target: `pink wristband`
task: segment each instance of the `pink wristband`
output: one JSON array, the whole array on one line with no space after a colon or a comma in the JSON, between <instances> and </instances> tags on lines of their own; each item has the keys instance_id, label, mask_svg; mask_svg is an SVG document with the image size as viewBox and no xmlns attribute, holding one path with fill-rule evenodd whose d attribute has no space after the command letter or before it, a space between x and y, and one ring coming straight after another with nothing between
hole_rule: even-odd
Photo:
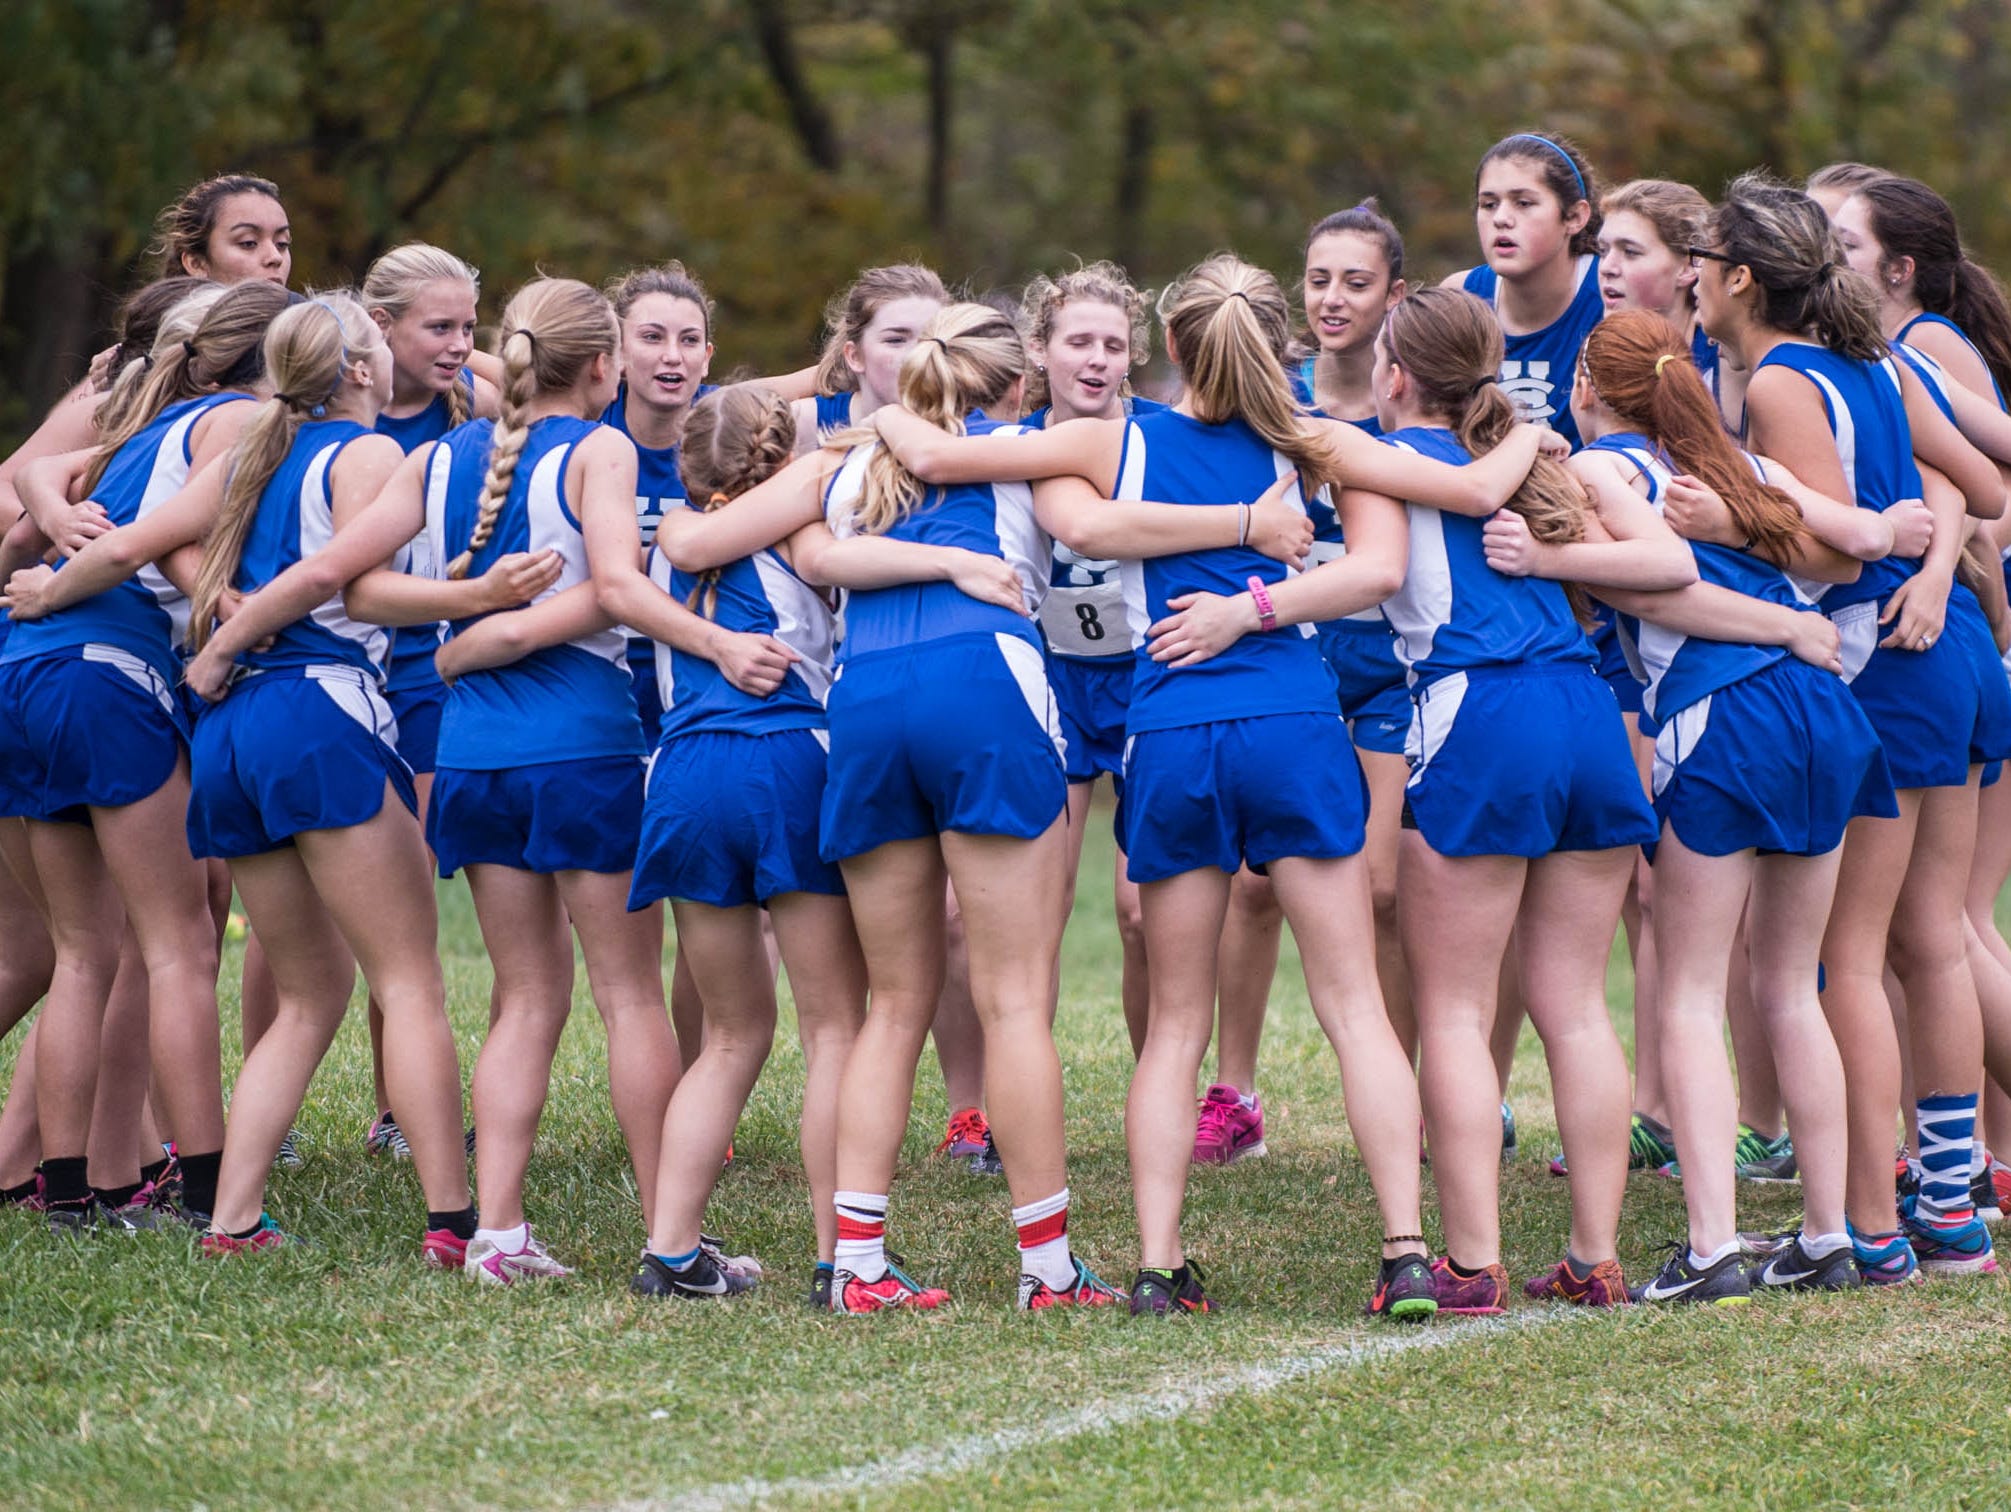
<instances>
[{"instance_id":1,"label":"pink wristband","mask_svg":"<svg viewBox=\"0 0 2011 1512\"><path fill-rule=\"evenodd\" d=\"M1257 611L1261 631L1271 631L1277 628L1275 608L1266 584L1260 577L1253 575L1248 580L1247 585Z\"/></svg>"}]
</instances>

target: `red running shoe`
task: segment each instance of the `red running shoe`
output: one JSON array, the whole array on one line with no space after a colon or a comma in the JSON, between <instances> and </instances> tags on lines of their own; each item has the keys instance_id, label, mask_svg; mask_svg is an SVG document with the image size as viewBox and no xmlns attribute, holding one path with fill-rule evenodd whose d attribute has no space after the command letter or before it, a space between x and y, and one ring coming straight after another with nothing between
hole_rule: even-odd
<instances>
[{"instance_id":1,"label":"red running shoe","mask_svg":"<svg viewBox=\"0 0 2011 1512\"><path fill-rule=\"evenodd\" d=\"M1057 1307L1101 1308L1126 1301L1126 1297L1094 1274L1080 1259L1070 1254L1075 1273L1074 1283L1058 1292L1036 1276L1021 1273L1018 1285L1018 1309L1028 1311Z\"/></svg>"},{"instance_id":2,"label":"red running shoe","mask_svg":"<svg viewBox=\"0 0 2011 1512\"><path fill-rule=\"evenodd\" d=\"M1454 1272L1447 1257L1438 1257L1431 1262L1439 1311L1456 1315L1494 1316L1504 1314L1509 1279L1503 1266L1498 1263L1488 1265L1475 1275L1461 1276Z\"/></svg>"},{"instance_id":3,"label":"red running shoe","mask_svg":"<svg viewBox=\"0 0 2011 1512\"><path fill-rule=\"evenodd\" d=\"M1593 1266L1588 1275L1579 1276L1566 1258L1550 1271L1524 1282L1524 1294L1535 1300L1561 1300L1575 1305L1591 1307L1613 1307L1631 1304L1622 1272L1617 1260L1602 1261Z\"/></svg>"},{"instance_id":4,"label":"red running shoe","mask_svg":"<svg viewBox=\"0 0 2011 1512\"><path fill-rule=\"evenodd\" d=\"M200 1252L207 1258L222 1258L286 1246L294 1242L274 1222L268 1214L262 1213L257 1228L248 1236L241 1238L214 1231L203 1234L200 1243Z\"/></svg>"},{"instance_id":5,"label":"red running shoe","mask_svg":"<svg viewBox=\"0 0 2011 1512\"><path fill-rule=\"evenodd\" d=\"M936 1148L935 1153L954 1159L966 1159L984 1154L989 1129L985 1114L975 1106L956 1111L949 1118L945 1135Z\"/></svg>"},{"instance_id":6,"label":"red running shoe","mask_svg":"<svg viewBox=\"0 0 2011 1512\"><path fill-rule=\"evenodd\" d=\"M925 1288L908 1276L899 1267L889 1263L886 1275L870 1283L843 1269L834 1272L831 1294L831 1310L841 1314L863 1314L896 1309L909 1310L934 1310L949 1301L949 1292L940 1288Z\"/></svg>"}]
</instances>

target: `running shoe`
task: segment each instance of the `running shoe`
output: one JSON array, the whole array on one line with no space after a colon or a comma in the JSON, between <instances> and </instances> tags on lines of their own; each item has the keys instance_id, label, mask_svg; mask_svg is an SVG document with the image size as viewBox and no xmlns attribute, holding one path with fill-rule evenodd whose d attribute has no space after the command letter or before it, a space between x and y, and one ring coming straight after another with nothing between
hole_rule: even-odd
<instances>
[{"instance_id":1,"label":"running shoe","mask_svg":"<svg viewBox=\"0 0 2011 1512\"><path fill-rule=\"evenodd\" d=\"M58 1237L79 1236L97 1231L104 1226L101 1220L102 1209L93 1196L79 1202L49 1203L44 1210L49 1233Z\"/></svg>"},{"instance_id":2,"label":"running shoe","mask_svg":"<svg viewBox=\"0 0 2011 1512\"><path fill-rule=\"evenodd\" d=\"M1909 1214L1902 1217L1902 1231L1910 1243L1921 1270L1931 1275L1962 1275L1994 1273L1998 1269L1987 1227L1975 1214L1965 1223L1958 1226L1939 1225Z\"/></svg>"},{"instance_id":3,"label":"running shoe","mask_svg":"<svg viewBox=\"0 0 2011 1512\"><path fill-rule=\"evenodd\" d=\"M16 1196L10 1196L6 1200L9 1204L18 1206L29 1211L43 1211L46 1207L46 1183L42 1172L38 1169L32 1173L29 1182L23 1184L29 1189Z\"/></svg>"},{"instance_id":4,"label":"running shoe","mask_svg":"<svg viewBox=\"0 0 2011 1512\"><path fill-rule=\"evenodd\" d=\"M1881 1235L1864 1236L1851 1227L1852 1249L1862 1280L1870 1286L1886 1286L1915 1282L1923 1279L1914 1250L1904 1231Z\"/></svg>"},{"instance_id":5,"label":"running shoe","mask_svg":"<svg viewBox=\"0 0 2011 1512\"><path fill-rule=\"evenodd\" d=\"M494 1240L478 1235L468 1243L463 1264L464 1272L480 1283L487 1285L509 1285L525 1279L562 1279L574 1273L551 1255L526 1225L525 1246L514 1252L502 1250Z\"/></svg>"},{"instance_id":6,"label":"running shoe","mask_svg":"<svg viewBox=\"0 0 2011 1512\"><path fill-rule=\"evenodd\" d=\"M1770 1153L1773 1143L1760 1136L1747 1125L1740 1123L1737 1127L1734 1152L1735 1172L1741 1167ZM1670 1158L1655 1168L1657 1174L1667 1179L1681 1180L1680 1163L1671 1151Z\"/></svg>"},{"instance_id":7,"label":"running shoe","mask_svg":"<svg viewBox=\"0 0 2011 1512\"><path fill-rule=\"evenodd\" d=\"M1751 1300L1751 1288L1742 1253L1736 1248L1714 1263L1700 1269L1691 1264L1688 1240L1677 1240L1668 1246L1669 1256L1655 1277L1630 1292L1636 1303L1704 1303L1720 1306L1744 1305Z\"/></svg>"},{"instance_id":8,"label":"running shoe","mask_svg":"<svg viewBox=\"0 0 2011 1512\"><path fill-rule=\"evenodd\" d=\"M1656 1170L1677 1161L1673 1132L1669 1126L1650 1116L1637 1112L1632 1114L1630 1126L1629 1170Z\"/></svg>"},{"instance_id":9,"label":"running shoe","mask_svg":"<svg viewBox=\"0 0 2011 1512\"><path fill-rule=\"evenodd\" d=\"M464 1269L469 1242L447 1229L427 1229L423 1235L421 1253L422 1262L428 1267L441 1270L458 1271Z\"/></svg>"},{"instance_id":10,"label":"running shoe","mask_svg":"<svg viewBox=\"0 0 2011 1512\"><path fill-rule=\"evenodd\" d=\"M1978 1217L1987 1225L1996 1226L2003 1218L2002 1203L1998 1185L1994 1177L1997 1161L1986 1153L1984 1167L1971 1180L1972 1205Z\"/></svg>"},{"instance_id":11,"label":"running shoe","mask_svg":"<svg viewBox=\"0 0 2011 1512\"><path fill-rule=\"evenodd\" d=\"M1735 1173L1739 1179L1762 1184L1799 1184L1799 1173L1791 1133L1784 1131L1779 1138L1771 1142L1768 1153L1762 1158L1739 1165Z\"/></svg>"},{"instance_id":12,"label":"running shoe","mask_svg":"<svg viewBox=\"0 0 2011 1512\"><path fill-rule=\"evenodd\" d=\"M1439 1257L1430 1262L1438 1311L1458 1315L1494 1316L1504 1313L1509 1281L1505 1268L1498 1263L1490 1264L1475 1274L1463 1276L1454 1271L1449 1257Z\"/></svg>"},{"instance_id":13,"label":"running shoe","mask_svg":"<svg viewBox=\"0 0 2011 1512\"><path fill-rule=\"evenodd\" d=\"M1799 1227L1777 1232L1741 1231L1735 1236L1743 1252L1751 1259L1763 1261L1783 1252L1799 1237L1800 1231Z\"/></svg>"},{"instance_id":14,"label":"running shoe","mask_svg":"<svg viewBox=\"0 0 2011 1512\"><path fill-rule=\"evenodd\" d=\"M986 1176L1003 1175L1003 1162L991 1130L987 1126L982 1149L968 1160L968 1168L974 1174Z\"/></svg>"},{"instance_id":15,"label":"running shoe","mask_svg":"<svg viewBox=\"0 0 2011 1512\"><path fill-rule=\"evenodd\" d=\"M1567 1256L1551 1270L1525 1281L1523 1289L1526 1296L1534 1300L1556 1300L1579 1306L1606 1308L1628 1305L1631 1299L1618 1260L1610 1259L1596 1263L1587 1274L1581 1276L1574 1270Z\"/></svg>"},{"instance_id":16,"label":"running shoe","mask_svg":"<svg viewBox=\"0 0 2011 1512\"><path fill-rule=\"evenodd\" d=\"M1796 1231L1786 1245L1757 1264L1748 1267L1748 1277L1754 1291L1834 1291L1861 1287L1864 1283L1850 1244L1821 1257L1811 1256L1804 1247L1800 1232Z\"/></svg>"},{"instance_id":17,"label":"running shoe","mask_svg":"<svg viewBox=\"0 0 2011 1512\"><path fill-rule=\"evenodd\" d=\"M1070 1258L1075 1274L1073 1283L1058 1292L1037 1276L1022 1273L1018 1280L1017 1303L1019 1310L1031 1311L1057 1307L1100 1308L1124 1302L1124 1294L1097 1277L1079 1258L1071 1254Z\"/></svg>"},{"instance_id":18,"label":"running shoe","mask_svg":"<svg viewBox=\"0 0 2011 1512\"><path fill-rule=\"evenodd\" d=\"M808 1301L812 1309L828 1312L832 1310L832 1297L834 1269L829 1263L819 1262L813 1269Z\"/></svg>"},{"instance_id":19,"label":"running shoe","mask_svg":"<svg viewBox=\"0 0 2011 1512\"><path fill-rule=\"evenodd\" d=\"M295 1128L290 1128L283 1138L274 1157L273 1169L298 1169L304 1166L305 1162L299 1148L299 1131Z\"/></svg>"},{"instance_id":20,"label":"running shoe","mask_svg":"<svg viewBox=\"0 0 2011 1512\"><path fill-rule=\"evenodd\" d=\"M989 1130L984 1113L975 1106L954 1112L949 1118L945 1135L934 1152L953 1160L971 1158L983 1153Z\"/></svg>"},{"instance_id":21,"label":"running shoe","mask_svg":"<svg viewBox=\"0 0 2011 1512\"><path fill-rule=\"evenodd\" d=\"M100 1226L112 1231L130 1234L161 1231L170 1227L173 1222L171 1215L159 1211L152 1201L148 1186L144 1186L133 1198L119 1207L113 1208L99 1204Z\"/></svg>"},{"instance_id":22,"label":"running shoe","mask_svg":"<svg viewBox=\"0 0 2011 1512\"><path fill-rule=\"evenodd\" d=\"M295 1242L278 1227L268 1214L261 1213L259 1224L249 1236L241 1238L218 1232L205 1233L200 1240L200 1253L209 1258L223 1258L286 1246Z\"/></svg>"},{"instance_id":23,"label":"running shoe","mask_svg":"<svg viewBox=\"0 0 2011 1512\"><path fill-rule=\"evenodd\" d=\"M1170 1271L1142 1269L1137 1274L1128 1300L1132 1316L1151 1315L1162 1316L1221 1311L1220 1304L1209 1298L1204 1291L1204 1277L1198 1265L1190 1260L1184 1267L1184 1277Z\"/></svg>"},{"instance_id":24,"label":"running shoe","mask_svg":"<svg viewBox=\"0 0 2011 1512\"><path fill-rule=\"evenodd\" d=\"M2011 1212L2011 1168L1991 1157L1988 1168L1993 1190L1994 1205L2002 1212Z\"/></svg>"},{"instance_id":25,"label":"running shoe","mask_svg":"<svg viewBox=\"0 0 2011 1512\"><path fill-rule=\"evenodd\" d=\"M1917 1193L1919 1185L1919 1178L1913 1168L1910 1148L1903 1143L1895 1154L1895 1178L1896 1192L1902 1197Z\"/></svg>"},{"instance_id":26,"label":"running shoe","mask_svg":"<svg viewBox=\"0 0 2011 1512\"><path fill-rule=\"evenodd\" d=\"M1504 1165L1512 1162L1516 1155L1518 1144L1516 1120L1512 1109L1508 1101L1503 1101L1500 1108L1502 1129L1501 1161Z\"/></svg>"},{"instance_id":27,"label":"running shoe","mask_svg":"<svg viewBox=\"0 0 2011 1512\"><path fill-rule=\"evenodd\" d=\"M1266 1155L1265 1132L1261 1100L1253 1097L1251 1106L1245 1107L1237 1088L1224 1084L1214 1084L1209 1087L1200 1103L1192 1158L1195 1164L1228 1165L1246 1158Z\"/></svg>"},{"instance_id":28,"label":"running shoe","mask_svg":"<svg viewBox=\"0 0 2011 1512\"><path fill-rule=\"evenodd\" d=\"M1379 1266L1377 1285L1365 1310L1366 1316L1388 1318L1399 1322L1422 1323L1435 1316L1439 1308L1436 1282L1427 1257L1421 1254L1411 1254L1400 1257L1386 1275Z\"/></svg>"},{"instance_id":29,"label":"running shoe","mask_svg":"<svg viewBox=\"0 0 2011 1512\"><path fill-rule=\"evenodd\" d=\"M699 1249L720 1269L751 1280L761 1277L765 1272L758 1259L750 1255L728 1255L724 1252L726 1241L718 1236L701 1233Z\"/></svg>"},{"instance_id":30,"label":"running shoe","mask_svg":"<svg viewBox=\"0 0 2011 1512\"><path fill-rule=\"evenodd\" d=\"M712 1299L740 1295L753 1290L757 1283L755 1278L727 1271L718 1266L702 1247L688 1265L674 1269L658 1256L647 1251L642 1254L640 1267L629 1283L629 1290L637 1296Z\"/></svg>"},{"instance_id":31,"label":"running shoe","mask_svg":"<svg viewBox=\"0 0 2011 1512\"><path fill-rule=\"evenodd\" d=\"M411 1160L411 1150L408 1142L392 1113L386 1111L374 1121L366 1135L366 1149L369 1153L386 1155L399 1160Z\"/></svg>"},{"instance_id":32,"label":"running shoe","mask_svg":"<svg viewBox=\"0 0 2011 1512\"><path fill-rule=\"evenodd\" d=\"M471 1157L476 1153L476 1129L472 1124L465 1129L464 1146L466 1154Z\"/></svg>"},{"instance_id":33,"label":"running shoe","mask_svg":"<svg viewBox=\"0 0 2011 1512\"><path fill-rule=\"evenodd\" d=\"M841 1314L863 1314L891 1310L935 1310L950 1300L949 1293L942 1288L924 1287L910 1277L890 1256L886 1275L870 1283L843 1269L834 1270L831 1282L831 1311Z\"/></svg>"}]
</instances>

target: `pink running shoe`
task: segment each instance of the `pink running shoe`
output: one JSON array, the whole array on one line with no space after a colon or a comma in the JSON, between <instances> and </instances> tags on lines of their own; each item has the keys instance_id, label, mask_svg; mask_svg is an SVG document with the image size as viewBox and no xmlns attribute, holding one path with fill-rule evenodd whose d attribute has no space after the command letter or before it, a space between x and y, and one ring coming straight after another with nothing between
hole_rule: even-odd
<instances>
[{"instance_id":1,"label":"pink running shoe","mask_svg":"<svg viewBox=\"0 0 2011 1512\"><path fill-rule=\"evenodd\" d=\"M293 1242L273 1221L267 1214L262 1213L258 1227L248 1237L238 1238L222 1232L211 1231L202 1235L199 1246L200 1252L205 1257L218 1259L285 1246Z\"/></svg>"},{"instance_id":2,"label":"pink running shoe","mask_svg":"<svg viewBox=\"0 0 2011 1512\"><path fill-rule=\"evenodd\" d=\"M979 1108L971 1107L958 1110L951 1115L948 1121L944 1138L937 1145L935 1153L953 1159L968 1159L985 1153L988 1123L983 1112Z\"/></svg>"},{"instance_id":3,"label":"pink running shoe","mask_svg":"<svg viewBox=\"0 0 2011 1512\"><path fill-rule=\"evenodd\" d=\"M572 1270L552 1257L526 1224L526 1237L523 1247L513 1252L504 1250L494 1240L477 1235L467 1246L463 1263L464 1272L480 1284L507 1286L526 1279L562 1279L573 1274Z\"/></svg>"},{"instance_id":4,"label":"pink running shoe","mask_svg":"<svg viewBox=\"0 0 2011 1512\"><path fill-rule=\"evenodd\" d=\"M1236 1087L1224 1084L1210 1085L1200 1104L1192 1159L1197 1164L1228 1165L1244 1159L1266 1155L1265 1132L1261 1099L1253 1097L1253 1106L1245 1108Z\"/></svg>"},{"instance_id":5,"label":"pink running shoe","mask_svg":"<svg viewBox=\"0 0 2011 1512\"><path fill-rule=\"evenodd\" d=\"M1447 1257L1440 1257L1431 1262L1439 1312L1453 1315L1494 1316L1504 1313L1509 1282L1505 1268L1498 1263L1489 1265L1471 1276L1461 1276L1454 1272Z\"/></svg>"},{"instance_id":6,"label":"pink running shoe","mask_svg":"<svg viewBox=\"0 0 2011 1512\"><path fill-rule=\"evenodd\" d=\"M428 1268L455 1271L462 1270L465 1265L468 1241L457 1236L450 1229L428 1229L422 1238L421 1259Z\"/></svg>"}]
</instances>

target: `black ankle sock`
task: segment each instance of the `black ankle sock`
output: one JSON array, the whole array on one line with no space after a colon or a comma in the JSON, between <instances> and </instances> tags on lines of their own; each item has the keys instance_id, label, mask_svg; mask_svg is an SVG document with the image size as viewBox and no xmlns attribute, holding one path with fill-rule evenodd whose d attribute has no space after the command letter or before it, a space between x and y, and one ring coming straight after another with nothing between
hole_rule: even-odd
<instances>
[{"instance_id":1,"label":"black ankle sock","mask_svg":"<svg viewBox=\"0 0 2011 1512\"><path fill-rule=\"evenodd\" d=\"M236 1240L248 1240L258 1233L264 1223L263 1214L260 1220L247 1229L242 1231L229 1233L229 1237Z\"/></svg>"},{"instance_id":2,"label":"black ankle sock","mask_svg":"<svg viewBox=\"0 0 2011 1512\"><path fill-rule=\"evenodd\" d=\"M120 1209L130 1204L140 1189L141 1183L137 1183L110 1188L92 1188L100 1205L108 1209Z\"/></svg>"},{"instance_id":3,"label":"black ankle sock","mask_svg":"<svg viewBox=\"0 0 2011 1512\"><path fill-rule=\"evenodd\" d=\"M183 1175L183 1205L187 1210L204 1215L213 1214L222 1151L218 1150L202 1154L183 1155L179 1157Z\"/></svg>"},{"instance_id":4,"label":"black ankle sock","mask_svg":"<svg viewBox=\"0 0 2011 1512\"><path fill-rule=\"evenodd\" d=\"M1415 1252L1407 1252L1393 1257L1385 1257L1380 1260L1380 1279L1385 1282L1393 1278L1399 1268L1412 1261L1424 1262L1425 1256Z\"/></svg>"},{"instance_id":5,"label":"black ankle sock","mask_svg":"<svg viewBox=\"0 0 2011 1512\"><path fill-rule=\"evenodd\" d=\"M1485 1273L1485 1268L1477 1269L1469 1269L1461 1265L1448 1255L1445 1262L1453 1275L1461 1279L1475 1279Z\"/></svg>"},{"instance_id":6,"label":"black ankle sock","mask_svg":"<svg viewBox=\"0 0 2011 1512\"><path fill-rule=\"evenodd\" d=\"M33 1175L26 1181L14 1187L0 1188L0 1202L17 1205L25 1203L34 1198L38 1190L38 1181Z\"/></svg>"},{"instance_id":7,"label":"black ankle sock","mask_svg":"<svg viewBox=\"0 0 2011 1512\"><path fill-rule=\"evenodd\" d=\"M42 1164L47 1200L51 1205L77 1205L89 1201L91 1194L86 1175L87 1159L83 1154L73 1157L59 1157L45 1158Z\"/></svg>"},{"instance_id":8,"label":"black ankle sock","mask_svg":"<svg viewBox=\"0 0 2011 1512\"><path fill-rule=\"evenodd\" d=\"M1190 1279L1190 1268L1184 1261L1180 1266L1166 1273L1172 1281L1176 1289L1183 1287Z\"/></svg>"},{"instance_id":9,"label":"black ankle sock","mask_svg":"<svg viewBox=\"0 0 2011 1512\"><path fill-rule=\"evenodd\" d=\"M460 1240L471 1240L477 1229L477 1212L472 1204L460 1210L440 1212L428 1210L426 1227L430 1230L447 1230Z\"/></svg>"},{"instance_id":10,"label":"black ankle sock","mask_svg":"<svg viewBox=\"0 0 2011 1512\"><path fill-rule=\"evenodd\" d=\"M142 1184L157 1183L165 1173L171 1161L164 1155L161 1159L143 1164L140 1169Z\"/></svg>"}]
</instances>

